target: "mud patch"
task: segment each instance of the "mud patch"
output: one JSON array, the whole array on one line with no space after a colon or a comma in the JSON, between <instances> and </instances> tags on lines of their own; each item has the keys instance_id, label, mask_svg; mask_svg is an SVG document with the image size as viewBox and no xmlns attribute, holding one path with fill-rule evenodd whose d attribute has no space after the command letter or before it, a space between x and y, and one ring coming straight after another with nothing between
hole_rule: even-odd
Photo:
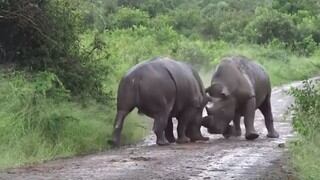
<instances>
[{"instance_id":1,"label":"mud patch","mask_svg":"<svg viewBox=\"0 0 320 180\"><path fill-rule=\"evenodd\" d=\"M148 161L155 160L153 158L149 157L145 157L139 156L141 157L130 157L131 160L138 161Z\"/></svg>"}]
</instances>

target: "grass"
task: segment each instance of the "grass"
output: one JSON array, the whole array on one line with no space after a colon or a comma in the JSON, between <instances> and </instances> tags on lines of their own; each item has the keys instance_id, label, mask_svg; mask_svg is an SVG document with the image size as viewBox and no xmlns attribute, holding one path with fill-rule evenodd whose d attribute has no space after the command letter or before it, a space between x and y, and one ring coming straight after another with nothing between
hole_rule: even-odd
<instances>
[{"instance_id":1,"label":"grass","mask_svg":"<svg viewBox=\"0 0 320 180\"><path fill-rule=\"evenodd\" d=\"M305 180L315 180L319 179L320 175L320 141L319 143L320 134L317 134L315 137L306 139L301 137L299 141L291 144L289 148L290 152L292 166L294 167L295 171L295 175L298 179Z\"/></svg>"},{"instance_id":2,"label":"grass","mask_svg":"<svg viewBox=\"0 0 320 180\"><path fill-rule=\"evenodd\" d=\"M59 95L55 95L56 99L48 97L38 91L39 85L48 84L45 82L39 82L39 79L27 79L25 74L16 74L9 77L0 77L0 86L0 104L2 108L0 110L0 168L12 167L21 165L26 163L39 162L50 159L89 153L100 151L109 148L106 142L111 135L114 115L115 111L111 108L109 109L104 105L93 102L89 102L85 104L80 104L63 99L59 99ZM128 118L123 131L122 139L124 143L132 143L142 138L147 132L145 127L144 118L138 117L138 115L132 114ZM47 89L48 92L53 89Z\"/></svg>"},{"instance_id":3,"label":"grass","mask_svg":"<svg viewBox=\"0 0 320 180\"><path fill-rule=\"evenodd\" d=\"M62 85L56 87L59 82L51 73L41 73L31 76L24 73L9 73L0 72L0 103L1 107L0 114L0 168L11 167L61 157L90 153L105 150L109 148L106 142L110 137L115 114L115 101L110 102L107 106L94 102L75 102L71 100ZM247 44L231 44L221 41L210 41L192 40L180 35L168 27L151 30L144 27L136 27L135 29L117 30L100 34L99 38L108 43L106 48L99 55L108 59L102 59L102 62L112 67L112 73L106 79L104 86L106 92L111 92L114 98L118 83L122 75L133 65L141 61L158 56L167 56L193 64L195 68L202 69L201 74L206 86L209 84L213 71L221 58L226 55L237 54L246 56L257 61L264 66L270 75L273 86L312 76L319 71L313 64L319 64L317 53L310 57L299 57L279 46L275 45L262 46ZM122 134L122 140L125 144L136 142L149 132L150 128L145 117L138 116L135 111L126 119L124 130ZM90 32L82 37L83 47L89 46L90 38L94 37Z\"/></svg>"},{"instance_id":4,"label":"grass","mask_svg":"<svg viewBox=\"0 0 320 180\"><path fill-rule=\"evenodd\" d=\"M289 148L291 157L291 161L292 165L295 169L296 173L296 178L306 180L313 179L319 179L320 175L320 140L319 142L320 135L319 131L320 127L320 120L319 116L320 114L319 110L320 106L320 84L314 85L305 81L301 89L295 89L291 90L291 94L295 97L295 103L293 107L293 113L292 120L294 129L299 133L298 139L291 142Z\"/></svg>"}]
</instances>

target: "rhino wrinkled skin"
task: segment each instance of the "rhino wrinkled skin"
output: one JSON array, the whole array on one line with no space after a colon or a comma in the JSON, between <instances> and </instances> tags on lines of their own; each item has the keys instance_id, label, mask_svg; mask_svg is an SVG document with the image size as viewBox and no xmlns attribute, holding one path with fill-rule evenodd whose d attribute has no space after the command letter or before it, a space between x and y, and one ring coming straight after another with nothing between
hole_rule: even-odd
<instances>
[{"instance_id":1,"label":"rhino wrinkled skin","mask_svg":"<svg viewBox=\"0 0 320 180\"><path fill-rule=\"evenodd\" d=\"M117 103L117 112L114 124L113 138L108 142L118 147L120 143L120 136L125 117L135 108L138 108L139 112L144 114L154 119L154 125L153 129L157 138L156 143L159 145L166 145L170 142L185 143L189 141L206 140L210 139L202 136L200 130L203 110L208 101L202 82L197 72L190 66L184 63L167 58L157 58L138 64L131 68L121 80L118 88ZM178 118L178 125L177 129L178 135L177 141L173 134L173 129L172 118L174 117Z\"/></svg>"},{"instance_id":2,"label":"rhino wrinkled skin","mask_svg":"<svg viewBox=\"0 0 320 180\"><path fill-rule=\"evenodd\" d=\"M268 132L267 136L271 138L278 138L279 135L274 128L270 99L271 93L271 86L268 74L265 71L262 67L245 57L241 56L224 57L221 61L212 77L211 84L205 91L212 97L213 107L206 107L208 116L204 117L202 123L203 126L208 128L208 133L222 134L226 137L233 136L241 136L240 119L243 115L246 132L245 135L246 139L251 140L255 139L259 136L254 127L254 122L255 112L258 108L262 112ZM229 125L233 119L233 126Z\"/></svg>"}]
</instances>

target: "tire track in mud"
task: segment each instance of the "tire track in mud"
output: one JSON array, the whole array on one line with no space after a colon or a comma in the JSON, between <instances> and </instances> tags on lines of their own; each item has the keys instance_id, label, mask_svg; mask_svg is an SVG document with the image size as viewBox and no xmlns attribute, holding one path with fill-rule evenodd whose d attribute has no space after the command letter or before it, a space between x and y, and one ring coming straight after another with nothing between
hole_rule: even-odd
<instances>
[{"instance_id":1,"label":"tire track in mud","mask_svg":"<svg viewBox=\"0 0 320 180\"><path fill-rule=\"evenodd\" d=\"M286 141L294 136L290 122L290 114L286 111L294 99L285 93L292 86L296 87L301 85L301 81L280 87L274 88L272 95L272 109L275 121L275 127L281 137L277 139L271 139L266 137L267 133L262 115L257 110L255 122L255 126L260 135L255 141L247 141L244 137L225 139L220 135L208 135L205 129L202 129L203 133L210 137L210 141L206 142L192 143L180 145L174 144L164 147L155 146L155 137L152 132L143 142L136 145L123 147L119 149L88 156L57 160L42 164L37 165L6 170L0 173L0 179L89 179L109 180L142 179L193 179L266 179L282 179L287 176L278 176L279 174L268 176L264 176L264 174L271 174L270 167L284 155L286 148L281 148ZM243 135L245 130L243 126L243 120L241 120ZM319 80L320 78L314 78L314 80Z\"/></svg>"}]
</instances>

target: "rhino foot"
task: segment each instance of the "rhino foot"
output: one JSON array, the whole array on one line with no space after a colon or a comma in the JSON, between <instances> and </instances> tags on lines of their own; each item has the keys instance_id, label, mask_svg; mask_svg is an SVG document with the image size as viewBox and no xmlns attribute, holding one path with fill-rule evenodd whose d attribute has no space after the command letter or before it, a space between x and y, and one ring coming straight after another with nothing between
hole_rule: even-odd
<instances>
[{"instance_id":1,"label":"rhino foot","mask_svg":"<svg viewBox=\"0 0 320 180\"><path fill-rule=\"evenodd\" d=\"M160 146L164 146L169 145L169 142L166 140L158 140L157 139L156 144Z\"/></svg>"},{"instance_id":2,"label":"rhino foot","mask_svg":"<svg viewBox=\"0 0 320 180\"><path fill-rule=\"evenodd\" d=\"M176 142L176 143L181 144L187 143L191 140L187 137L180 137L182 138L178 138Z\"/></svg>"},{"instance_id":3,"label":"rhino foot","mask_svg":"<svg viewBox=\"0 0 320 180\"><path fill-rule=\"evenodd\" d=\"M177 141L176 140L174 137L167 137L167 139L169 143L173 143Z\"/></svg>"},{"instance_id":4,"label":"rhino foot","mask_svg":"<svg viewBox=\"0 0 320 180\"><path fill-rule=\"evenodd\" d=\"M108 144L112 146L114 148L116 148L120 146L120 143L115 141L116 140L108 140L107 143Z\"/></svg>"},{"instance_id":5,"label":"rhino foot","mask_svg":"<svg viewBox=\"0 0 320 180\"><path fill-rule=\"evenodd\" d=\"M223 137L226 139L228 139L232 136L229 134L223 134Z\"/></svg>"},{"instance_id":6,"label":"rhino foot","mask_svg":"<svg viewBox=\"0 0 320 180\"><path fill-rule=\"evenodd\" d=\"M199 137L195 137L191 138L191 142L200 141L208 141L209 139L209 137L197 136Z\"/></svg>"},{"instance_id":7,"label":"rhino foot","mask_svg":"<svg viewBox=\"0 0 320 180\"><path fill-rule=\"evenodd\" d=\"M270 138L279 138L279 134L275 131L271 132L268 132L267 137Z\"/></svg>"},{"instance_id":8,"label":"rhino foot","mask_svg":"<svg viewBox=\"0 0 320 180\"><path fill-rule=\"evenodd\" d=\"M248 140L253 140L259 137L259 135L255 132L251 133L246 133L245 138Z\"/></svg>"},{"instance_id":9,"label":"rhino foot","mask_svg":"<svg viewBox=\"0 0 320 180\"><path fill-rule=\"evenodd\" d=\"M236 131L232 134L237 137L241 136L242 133L241 130L234 130Z\"/></svg>"},{"instance_id":10,"label":"rhino foot","mask_svg":"<svg viewBox=\"0 0 320 180\"><path fill-rule=\"evenodd\" d=\"M228 126L226 130L223 134L224 138L227 139L232 136L235 136L235 129L232 125L228 125Z\"/></svg>"}]
</instances>

